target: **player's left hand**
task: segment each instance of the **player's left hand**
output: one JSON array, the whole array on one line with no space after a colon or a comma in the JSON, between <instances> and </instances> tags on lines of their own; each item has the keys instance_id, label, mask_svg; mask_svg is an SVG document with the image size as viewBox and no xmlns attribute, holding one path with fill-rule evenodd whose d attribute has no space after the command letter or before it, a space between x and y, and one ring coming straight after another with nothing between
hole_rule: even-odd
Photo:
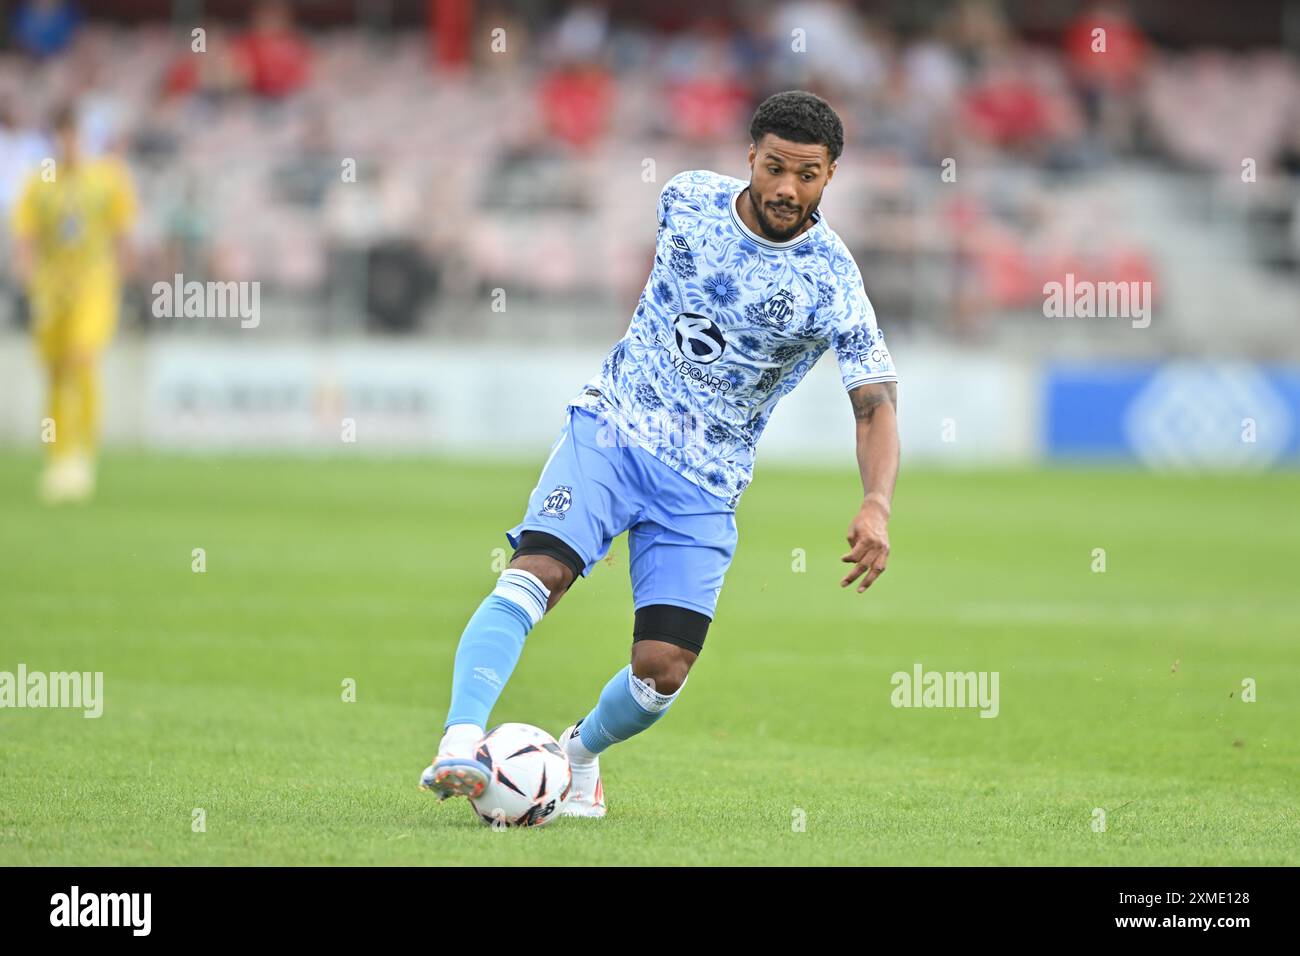
<instances>
[{"instance_id":1,"label":"player's left hand","mask_svg":"<svg viewBox=\"0 0 1300 956\"><path fill-rule=\"evenodd\" d=\"M863 577L857 589L861 594L885 571L890 548L887 527L889 515L888 506L881 501L869 496L849 526L847 540L851 550L840 559L854 565L841 582L841 587L847 587L860 577Z\"/></svg>"}]
</instances>

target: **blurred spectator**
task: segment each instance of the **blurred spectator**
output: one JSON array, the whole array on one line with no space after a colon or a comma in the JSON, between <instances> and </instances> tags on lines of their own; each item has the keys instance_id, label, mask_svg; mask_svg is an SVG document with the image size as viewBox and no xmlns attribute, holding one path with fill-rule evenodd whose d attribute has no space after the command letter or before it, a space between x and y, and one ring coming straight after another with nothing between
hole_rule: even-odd
<instances>
[{"instance_id":1,"label":"blurred spectator","mask_svg":"<svg viewBox=\"0 0 1300 956\"><path fill-rule=\"evenodd\" d=\"M71 58L68 98L77 104L81 150L88 156L97 156L120 151L125 141L125 129L130 119L130 110L120 94L109 81L105 64L111 55L98 45L80 43Z\"/></svg>"},{"instance_id":2,"label":"blurred spectator","mask_svg":"<svg viewBox=\"0 0 1300 956\"><path fill-rule=\"evenodd\" d=\"M552 55L563 61L592 61L600 59L604 54L609 31L609 13L603 3L581 2L570 7L559 20L550 38Z\"/></svg>"},{"instance_id":3,"label":"blurred spectator","mask_svg":"<svg viewBox=\"0 0 1300 956\"><path fill-rule=\"evenodd\" d=\"M497 0L479 8L473 35L492 38L494 30L501 30L505 41L503 46L494 46L491 42L475 43L468 51L474 55L474 67L483 71L483 75L509 73L526 65L534 48L529 24L508 0ZM449 64L443 60L442 66L456 65L454 60ZM511 82L526 82L511 77ZM438 45L435 38L435 50Z\"/></svg>"},{"instance_id":4,"label":"blurred spectator","mask_svg":"<svg viewBox=\"0 0 1300 956\"><path fill-rule=\"evenodd\" d=\"M1011 32L999 4L994 0L962 0L954 10L952 30L952 44L957 55L968 69L974 71L984 68L992 61L999 58L1011 40Z\"/></svg>"},{"instance_id":5,"label":"blurred spectator","mask_svg":"<svg viewBox=\"0 0 1300 956\"><path fill-rule=\"evenodd\" d=\"M301 89L308 80L311 56L309 48L294 26L289 5L283 2L263 2L255 10L251 29L234 42L233 54L252 91L260 96L272 99L282 98Z\"/></svg>"},{"instance_id":6,"label":"blurred spectator","mask_svg":"<svg viewBox=\"0 0 1300 956\"><path fill-rule=\"evenodd\" d=\"M249 84L252 78L244 73L248 60L235 58L224 27L218 22L212 21L204 25L204 48L202 52L188 50L177 57L168 67L162 81L162 91L165 96L185 97L193 94L209 105L217 105Z\"/></svg>"},{"instance_id":7,"label":"blurred spectator","mask_svg":"<svg viewBox=\"0 0 1300 956\"><path fill-rule=\"evenodd\" d=\"M214 230L214 221L209 196L198 176L191 174L186 177L180 193L168 206L163 217L163 236L159 257L160 261L159 274L170 276L179 273L196 281L206 281L212 273L210 258L210 245Z\"/></svg>"},{"instance_id":8,"label":"blurred spectator","mask_svg":"<svg viewBox=\"0 0 1300 956\"><path fill-rule=\"evenodd\" d=\"M565 144L580 149L591 147L604 133L608 125L614 99L613 82L607 71L596 62L578 62L558 68L543 79L539 92L539 100L547 134Z\"/></svg>"},{"instance_id":9,"label":"blurred spectator","mask_svg":"<svg viewBox=\"0 0 1300 956\"><path fill-rule=\"evenodd\" d=\"M918 110L924 115L940 113L954 100L963 80L961 67L951 48L939 40L937 35L931 34L920 38L906 46L901 53L909 96L917 101Z\"/></svg>"},{"instance_id":10,"label":"blurred spectator","mask_svg":"<svg viewBox=\"0 0 1300 956\"><path fill-rule=\"evenodd\" d=\"M980 70L978 76L962 95L962 115L969 129L980 139L1002 148L1018 151L1031 151L1040 148L1050 134L1049 107L1041 92L1030 80L1023 70L1008 58L989 63Z\"/></svg>"},{"instance_id":11,"label":"blurred spectator","mask_svg":"<svg viewBox=\"0 0 1300 956\"><path fill-rule=\"evenodd\" d=\"M1300 180L1300 102L1292 102L1288 111L1291 120L1286 124L1288 131L1278 145L1274 158L1274 164L1278 169L1296 180Z\"/></svg>"},{"instance_id":12,"label":"blurred spectator","mask_svg":"<svg viewBox=\"0 0 1300 956\"><path fill-rule=\"evenodd\" d=\"M885 67L879 50L867 33L863 19L848 0L797 0L779 8L772 17L771 26L775 59L773 66L773 82L780 88L796 87L821 90L834 100L869 93L883 79Z\"/></svg>"},{"instance_id":13,"label":"blurred spectator","mask_svg":"<svg viewBox=\"0 0 1300 956\"><path fill-rule=\"evenodd\" d=\"M428 27L433 62L442 69L455 70L468 66L470 58L473 0L430 0L428 7ZM507 36L507 50L511 44Z\"/></svg>"},{"instance_id":14,"label":"blurred spectator","mask_svg":"<svg viewBox=\"0 0 1300 956\"><path fill-rule=\"evenodd\" d=\"M303 119L298 140L293 149L293 154L277 166L274 176L279 196L290 203L316 209L322 205L331 186L341 181L341 165L337 151L334 147L328 112L314 104Z\"/></svg>"},{"instance_id":15,"label":"blurred spectator","mask_svg":"<svg viewBox=\"0 0 1300 956\"><path fill-rule=\"evenodd\" d=\"M69 46L79 24L80 17L75 5L68 0L26 0L17 8L12 21L12 35L18 46L37 57L47 57L61 52Z\"/></svg>"},{"instance_id":16,"label":"blurred spectator","mask_svg":"<svg viewBox=\"0 0 1300 956\"><path fill-rule=\"evenodd\" d=\"M1146 58L1146 40L1120 0L1103 0L1093 4L1076 18L1064 34L1064 52L1078 91L1090 130L1098 132L1113 146L1124 146L1132 140L1134 117L1132 95L1139 83Z\"/></svg>"},{"instance_id":17,"label":"blurred spectator","mask_svg":"<svg viewBox=\"0 0 1300 956\"><path fill-rule=\"evenodd\" d=\"M27 179L44 159L52 155L53 145L36 130L24 126L13 101L7 96L0 96L0 263L9 264L13 261L9 224L12 207ZM5 268L0 268L0 300L11 314L21 315L21 304L25 301L18 286Z\"/></svg>"},{"instance_id":18,"label":"blurred spectator","mask_svg":"<svg viewBox=\"0 0 1300 956\"><path fill-rule=\"evenodd\" d=\"M1122 2L1115 0L1103 0L1093 4L1076 18L1066 30L1063 44L1068 63L1076 77L1087 89L1099 92L1127 92L1138 83L1146 54L1146 41Z\"/></svg>"},{"instance_id":19,"label":"blurred spectator","mask_svg":"<svg viewBox=\"0 0 1300 956\"><path fill-rule=\"evenodd\" d=\"M172 162L183 145L181 124L178 119L177 101L165 96L158 96L153 102L147 113L141 116L130 139L131 155L136 162L153 167L155 171Z\"/></svg>"},{"instance_id":20,"label":"blurred spectator","mask_svg":"<svg viewBox=\"0 0 1300 956\"><path fill-rule=\"evenodd\" d=\"M0 98L0 222L7 222L7 215L19 189L33 169L45 158L52 155L52 147L48 140L39 132L22 124L14 102L9 96Z\"/></svg>"},{"instance_id":21,"label":"blurred spectator","mask_svg":"<svg viewBox=\"0 0 1300 956\"><path fill-rule=\"evenodd\" d=\"M912 149L912 157L919 162L932 163L954 153L955 119L959 92L964 80L961 66L950 46L940 41L936 33L917 38L896 55L901 76L896 79L901 85L894 94L896 107L904 119L903 133Z\"/></svg>"},{"instance_id":22,"label":"blurred spectator","mask_svg":"<svg viewBox=\"0 0 1300 956\"><path fill-rule=\"evenodd\" d=\"M732 138L746 125L752 108L750 87L740 72L727 38L727 30L721 23L705 22L695 30L677 35L669 45L665 58L666 82L662 99L668 129L674 135L689 143L714 142Z\"/></svg>"}]
</instances>

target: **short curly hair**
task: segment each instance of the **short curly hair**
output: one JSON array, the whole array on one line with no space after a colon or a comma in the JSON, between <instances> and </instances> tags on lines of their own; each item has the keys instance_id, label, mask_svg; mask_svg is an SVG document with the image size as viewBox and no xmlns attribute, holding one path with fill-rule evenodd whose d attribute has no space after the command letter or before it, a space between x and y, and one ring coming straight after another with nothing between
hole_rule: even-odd
<instances>
[{"instance_id":1,"label":"short curly hair","mask_svg":"<svg viewBox=\"0 0 1300 956\"><path fill-rule=\"evenodd\" d=\"M843 125L835 111L825 100L813 93L800 90L793 90L774 94L763 101L754 113L749 130L751 140L755 145L768 133L793 142L823 144L828 148L831 163L837 160L843 149Z\"/></svg>"}]
</instances>

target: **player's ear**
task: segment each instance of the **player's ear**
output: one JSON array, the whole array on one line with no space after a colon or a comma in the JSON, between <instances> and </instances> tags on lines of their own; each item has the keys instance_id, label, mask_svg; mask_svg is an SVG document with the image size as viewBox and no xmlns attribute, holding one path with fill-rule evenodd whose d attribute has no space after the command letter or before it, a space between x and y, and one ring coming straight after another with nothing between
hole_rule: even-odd
<instances>
[{"instance_id":1,"label":"player's ear","mask_svg":"<svg viewBox=\"0 0 1300 956\"><path fill-rule=\"evenodd\" d=\"M837 160L831 162L827 170L827 178L826 183L829 184L834 174L837 167Z\"/></svg>"},{"instance_id":2,"label":"player's ear","mask_svg":"<svg viewBox=\"0 0 1300 956\"><path fill-rule=\"evenodd\" d=\"M753 166L756 156L756 145L752 143L749 145L747 161L752 173Z\"/></svg>"}]
</instances>

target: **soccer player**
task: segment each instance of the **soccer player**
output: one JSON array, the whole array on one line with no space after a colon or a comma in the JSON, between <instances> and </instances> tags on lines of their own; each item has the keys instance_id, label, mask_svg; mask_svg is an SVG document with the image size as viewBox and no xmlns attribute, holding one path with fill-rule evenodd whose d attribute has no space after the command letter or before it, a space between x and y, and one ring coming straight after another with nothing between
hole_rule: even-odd
<instances>
[{"instance_id":1,"label":"soccer player","mask_svg":"<svg viewBox=\"0 0 1300 956\"><path fill-rule=\"evenodd\" d=\"M124 254L125 237L134 215L135 199L129 176L119 160L81 155L75 110L67 106L57 109L53 119L56 152L53 165L35 172L27 181L12 211L18 273L27 288L31 309L33 335L48 381L48 417L54 422L40 492L47 501L84 499L93 493L95 457L100 414L99 362L116 326L120 292L119 261Z\"/></svg>"},{"instance_id":2,"label":"soccer player","mask_svg":"<svg viewBox=\"0 0 1300 956\"><path fill-rule=\"evenodd\" d=\"M750 124L749 182L702 170L679 173L668 180L660 196L655 262L627 332L607 356L600 371L567 406L567 420L532 492L523 521L505 533L515 551L511 562L465 628L456 652L450 705L436 759L422 774L421 786L441 797L481 795L492 771L475 757L489 714L517 662L527 635L579 576L586 576L607 553L613 538L628 530L635 613L631 660L608 680L590 711L559 736L572 766L572 784L558 811L563 816L602 817L607 812L598 758L605 749L653 726L676 700L703 645L738 537L733 512L751 478L756 444L779 399L794 388L828 347L833 348L856 418L856 447L864 494L848 528L848 571L840 583L863 592L886 570L889 547L887 526L898 465L895 369L851 254L818 209L843 147L842 121L825 101L811 93L789 90L761 103Z\"/></svg>"}]
</instances>

